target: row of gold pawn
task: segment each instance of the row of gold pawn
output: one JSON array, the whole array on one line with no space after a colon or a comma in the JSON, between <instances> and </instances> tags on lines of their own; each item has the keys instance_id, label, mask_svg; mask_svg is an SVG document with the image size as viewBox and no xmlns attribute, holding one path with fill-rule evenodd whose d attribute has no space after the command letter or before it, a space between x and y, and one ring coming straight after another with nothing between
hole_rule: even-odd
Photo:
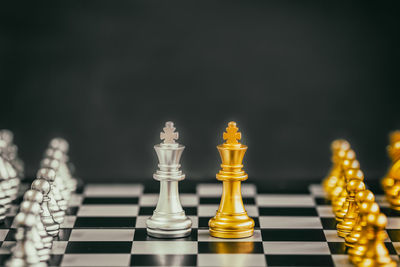
<instances>
[{"instance_id":1,"label":"row of gold pawn","mask_svg":"<svg viewBox=\"0 0 400 267\"><path fill-rule=\"evenodd\" d=\"M356 154L351 148L349 143L344 140L336 140L331 144L332 156L332 169L324 180L323 185L326 194L332 205L332 210L335 216L337 223L337 230L338 236L344 238L347 252L349 255L349 259L355 266L397 266L390 256L384 242L387 237L385 229L387 224L387 218L380 210L379 206L375 201L375 195L369 190L367 190L364 181L364 175L356 158Z\"/></svg>"}]
</instances>

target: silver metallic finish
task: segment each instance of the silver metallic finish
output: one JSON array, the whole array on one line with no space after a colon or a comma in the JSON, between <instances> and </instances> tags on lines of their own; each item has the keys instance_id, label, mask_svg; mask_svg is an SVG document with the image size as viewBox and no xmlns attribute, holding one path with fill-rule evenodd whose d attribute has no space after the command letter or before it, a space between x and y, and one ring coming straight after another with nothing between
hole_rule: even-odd
<instances>
[{"instance_id":1,"label":"silver metallic finish","mask_svg":"<svg viewBox=\"0 0 400 267\"><path fill-rule=\"evenodd\" d=\"M153 146L159 159L158 170L154 173L153 178L160 181L160 192L158 202L152 216L146 222L148 235L159 238L178 238L190 235L192 223L190 219L186 216L184 211L182 208L179 197L178 182L184 179L185 175L179 169L181 165L179 163L182 153L185 147L175 142L178 138L178 133L176 132L172 122L167 122L163 132L159 135L163 141L163 143Z\"/></svg>"},{"instance_id":2,"label":"silver metallic finish","mask_svg":"<svg viewBox=\"0 0 400 267\"><path fill-rule=\"evenodd\" d=\"M49 207L49 203L50 199L48 195L50 191L50 183L43 179L35 179L32 184L31 189L32 187L32 190L40 192L43 196L43 200L41 204L41 220L48 234L54 237L58 235L60 227L60 224L55 221L50 211Z\"/></svg>"}]
</instances>

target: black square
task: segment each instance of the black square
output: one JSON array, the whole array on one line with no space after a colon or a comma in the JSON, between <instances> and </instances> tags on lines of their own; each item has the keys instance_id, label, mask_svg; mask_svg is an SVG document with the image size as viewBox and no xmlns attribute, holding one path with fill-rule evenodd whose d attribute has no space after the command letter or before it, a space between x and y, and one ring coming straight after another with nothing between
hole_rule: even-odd
<instances>
[{"instance_id":1,"label":"black square","mask_svg":"<svg viewBox=\"0 0 400 267\"><path fill-rule=\"evenodd\" d=\"M131 255L131 259L130 266L196 266L197 264L197 255Z\"/></svg>"},{"instance_id":2,"label":"black square","mask_svg":"<svg viewBox=\"0 0 400 267\"><path fill-rule=\"evenodd\" d=\"M400 217L400 212L398 211L396 211L388 207L383 207L379 210L383 213L388 217Z\"/></svg>"},{"instance_id":3,"label":"black square","mask_svg":"<svg viewBox=\"0 0 400 267\"><path fill-rule=\"evenodd\" d=\"M11 254L0 254L0 266L5 266L6 263L11 256Z\"/></svg>"},{"instance_id":4,"label":"black square","mask_svg":"<svg viewBox=\"0 0 400 267\"><path fill-rule=\"evenodd\" d=\"M261 229L262 237L262 241L326 241L324 233L322 229Z\"/></svg>"},{"instance_id":5,"label":"black square","mask_svg":"<svg viewBox=\"0 0 400 267\"><path fill-rule=\"evenodd\" d=\"M111 205L120 204L138 204L138 197L85 197L83 201L83 204L87 205L88 204L113 204Z\"/></svg>"},{"instance_id":6,"label":"black square","mask_svg":"<svg viewBox=\"0 0 400 267\"><path fill-rule=\"evenodd\" d=\"M48 263L48 266L60 266L63 258L63 255L51 255L50 260L46 263Z\"/></svg>"},{"instance_id":7,"label":"black square","mask_svg":"<svg viewBox=\"0 0 400 267\"><path fill-rule=\"evenodd\" d=\"M266 255L266 259L268 267L269 266L317 266L321 267L328 266L334 266L333 260L332 259L330 255Z\"/></svg>"},{"instance_id":8,"label":"black square","mask_svg":"<svg viewBox=\"0 0 400 267\"><path fill-rule=\"evenodd\" d=\"M155 238L148 235L147 236L147 232L145 228L138 228L136 229L135 230L134 237L134 241L197 241L197 229L192 229L191 233L189 236L180 238Z\"/></svg>"},{"instance_id":9,"label":"black square","mask_svg":"<svg viewBox=\"0 0 400 267\"><path fill-rule=\"evenodd\" d=\"M315 197L314 200L315 198L315 203L318 205L331 205L331 201L325 198L321 197Z\"/></svg>"},{"instance_id":10,"label":"black square","mask_svg":"<svg viewBox=\"0 0 400 267\"><path fill-rule=\"evenodd\" d=\"M16 241L15 237L16 231L17 233L16 229L9 229L5 238L4 241Z\"/></svg>"},{"instance_id":11,"label":"black square","mask_svg":"<svg viewBox=\"0 0 400 267\"><path fill-rule=\"evenodd\" d=\"M75 222L74 227L75 228L134 228L136 223L136 218L134 217L78 217Z\"/></svg>"},{"instance_id":12,"label":"black square","mask_svg":"<svg viewBox=\"0 0 400 267\"><path fill-rule=\"evenodd\" d=\"M394 242L400 242L400 230L398 229L388 229L386 230L389 236L391 241Z\"/></svg>"},{"instance_id":13,"label":"black square","mask_svg":"<svg viewBox=\"0 0 400 267\"><path fill-rule=\"evenodd\" d=\"M336 230L336 228L337 222L335 218L320 218L321 222L322 225L324 230Z\"/></svg>"},{"instance_id":14,"label":"black square","mask_svg":"<svg viewBox=\"0 0 400 267\"><path fill-rule=\"evenodd\" d=\"M261 207L263 208L259 208L259 212L260 216L314 216L318 217L318 214L315 208L305 208L279 207Z\"/></svg>"},{"instance_id":15,"label":"black square","mask_svg":"<svg viewBox=\"0 0 400 267\"><path fill-rule=\"evenodd\" d=\"M347 254L347 248L344 242L328 242L328 244L331 254Z\"/></svg>"},{"instance_id":16,"label":"black square","mask_svg":"<svg viewBox=\"0 0 400 267\"><path fill-rule=\"evenodd\" d=\"M65 253L77 254L80 253L103 253L101 254L110 253L115 253L122 254L131 252L132 242L126 242L122 241L114 242L100 242L78 241L80 242L74 241L69 241Z\"/></svg>"},{"instance_id":17,"label":"black square","mask_svg":"<svg viewBox=\"0 0 400 267\"><path fill-rule=\"evenodd\" d=\"M0 229L10 229L13 221L14 217L6 217L2 223L0 223Z\"/></svg>"},{"instance_id":18,"label":"black square","mask_svg":"<svg viewBox=\"0 0 400 267\"><path fill-rule=\"evenodd\" d=\"M388 250L389 254L392 255L397 255L397 254L396 250L391 242L385 242L385 245Z\"/></svg>"},{"instance_id":19,"label":"black square","mask_svg":"<svg viewBox=\"0 0 400 267\"><path fill-rule=\"evenodd\" d=\"M263 254L263 247L262 242L247 242L237 241L239 242L233 241L222 241L218 242L198 242L198 252L202 254L216 253L223 254L247 254L254 253Z\"/></svg>"}]
</instances>

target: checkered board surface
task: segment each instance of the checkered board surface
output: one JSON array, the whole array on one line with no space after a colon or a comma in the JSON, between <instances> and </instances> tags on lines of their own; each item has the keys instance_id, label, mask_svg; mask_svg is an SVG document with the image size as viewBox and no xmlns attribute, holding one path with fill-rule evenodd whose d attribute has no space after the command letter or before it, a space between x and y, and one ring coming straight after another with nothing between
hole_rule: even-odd
<instances>
[{"instance_id":1,"label":"checkered board surface","mask_svg":"<svg viewBox=\"0 0 400 267\"><path fill-rule=\"evenodd\" d=\"M343 239L336 237L335 221L329 204L324 198L320 185L311 185L309 194L270 194L258 193L256 185L244 183L242 187L243 200L249 215L255 220L256 226L253 237L242 239L219 239L208 236L208 221L215 213L219 204L221 193L221 184L214 184L197 184L190 190L181 189L181 201L186 213L193 221L192 234L186 238L168 240L152 238L146 235L145 222L154 210L158 197L158 187L148 188L140 184L122 185L111 185L89 184L73 196L59 237L54 240L50 265L73 266L335 266L350 266L345 250ZM393 214L381 196L376 196L383 210L388 216L388 238L386 244L393 258L398 261L400 250L400 215ZM10 249L15 243L14 239L15 227L13 219L19 207L16 203L8 214L5 223L0 226L0 265L4 263L10 255Z\"/></svg>"}]
</instances>

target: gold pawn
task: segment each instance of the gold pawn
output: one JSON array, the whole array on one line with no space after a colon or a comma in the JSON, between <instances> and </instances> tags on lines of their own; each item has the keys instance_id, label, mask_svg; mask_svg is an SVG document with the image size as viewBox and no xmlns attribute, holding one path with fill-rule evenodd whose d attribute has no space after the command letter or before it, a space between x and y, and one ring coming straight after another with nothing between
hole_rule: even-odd
<instances>
[{"instance_id":1,"label":"gold pawn","mask_svg":"<svg viewBox=\"0 0 400 267\"><path fill-rule=\"evenodd\" d=\"M343 168L345 167L345 162L355 160L355 153L354 151L350 149L351 150L343 151L344 150L339 151L337 155L340 166L340 172L338 176L337 177L336 183L333 188L329 193L328 191L328 198L333 201L333 200L339 196L342 191L344 184L344 172Z\"/></svg>"},{"instance_id":2,"label":"gold pawn","mask_svg":"<svg viewBox=\"0 0 400 267\"><path fill-rule=\"evenodd\" d=\"M365 191L358 192L355 197L355 201L357 205L359 210L359 214L357 218L356 223L353 228L350 234L345 237L345 245L348 247L353 247L357 243L359 239L361 234L362 228L366 223L366 217L367 213L371 210L371 204L375 202L375 197L373 193L369 190L363 190ZM379 213L379 207L380 206L376 205L377 209L377 213Z\"/></svg>"},{"instance_id":3,"label":"gold pawn","mask_svg":"<svg viewBox=\"0 0 400 267\"><path fill-rule=\"evenodd\" d=\"M368 245L364 256L360 262L356 264L356 266L363 267L384 267L394 267L398 265L392 260L384 243L385 238L386 239L387 235L385 231L385 228L387 224L387 220L386 216L382 213L378 214L380 215L368 216L367 220L367 224L371 225L372 231L367 233Z\"/></svg>"},{"instance_id":4,"label":"gold pawn","mask_svg":"<svg viewBox=\"0 0 400 267\"><path fill-rule=\"evenodd\" d=\"M365 184L361 180L355 179L351 179L347 184L346 189L348 193L346 200L347 211L342 220L338 225L337 223L338 236L345 238L349 234L350 234L357 220L359 212L357 205L355 201L355 195L360 192L365 190Z\"/></svg>"},{"instance_id":5,"label":"gold pawn","mask_svg":"<svg viewBox=\"0 0 400 267\"><path fill-rule=\"evenodd\" d=\"M217 146L222 161L221 168L222 168L216 176L217 180L223 181L223 190L220 205L216 215L209 220L209 231L211 236L222 238L242 238L252 236L254 231L254 220L248 216L243 204L241 192L241 182L247 179L248 175L242 170L242 161L247 148L248 147L238 142L241 138L241 133L239 132L235 122L229 122L226 132L223 135L223 139L227 141L223 144Z\"/></svg>"},{"instance_id":6,"label":"gold pawn","mask_svg":"<svg viewBox=\"0 0 400 267\"><path fill-rule=\"evenodd\" d=\"M393 187L396 181L397 180L392 177L391 177L390 173L393 166L399 159L400 161L400 131L398 130L391 133L390 132L389 139L389 144L387 148L388 155L392 162L388 172L382 180L382 186L384 190L385 191L389 190L392 186Z\"/></svg>"},{"instance_id":7,"label":"gold pawn","mask_svg":"<svg viewBox=\"0 0 400 267\"><path fill-rule=\"evenodd\" d=\"M361 208L364 216L360 222L361 228L360 236L359 238L352 248L351 247L348 251L350 261L354 264L360 263L366 253L368 242L369 242L368 238L368 234L372 231L371 225L367 224L368 217L374 216L378 216L380 212L379 206L375 201L374 203L370 203L364 206L364 203Z\"/></svg>"},{"instance_id":8,"label":"gold pawn","mask_svg":"<svg viewBox=\"0 0 400 267\"><path fill-rule=\"evenodd\" d=\"M341 173L341 170L340 159L338 155L339 151L346 151L350 149L350 145L347 141L342 139L337 139L339 140L335 140L331 143L332 159L331 157L332 165L331 169L328 174L323 181L323 187L328 197L330 193L334 188Z\"/></svg>"},{"instance_id":9,"label":"gold pawn","mask_svg":"<svg viewBox=\"0 0 400 267\"><path fill-rule=\"evenodd\" d=\"M344 179L345 181L344 186L345 186L340 195L332 201L332 209L335 214L335 217L337 221L341 221L346 213L347 213L348 207L348 203L346 200L348 194L347 193L346 186L349 181L353 179L355 179L363 181L363 174L359 168L359 164L357 160L353 160L349 166L344 168Z\"/></svg>"}]
</instances>

